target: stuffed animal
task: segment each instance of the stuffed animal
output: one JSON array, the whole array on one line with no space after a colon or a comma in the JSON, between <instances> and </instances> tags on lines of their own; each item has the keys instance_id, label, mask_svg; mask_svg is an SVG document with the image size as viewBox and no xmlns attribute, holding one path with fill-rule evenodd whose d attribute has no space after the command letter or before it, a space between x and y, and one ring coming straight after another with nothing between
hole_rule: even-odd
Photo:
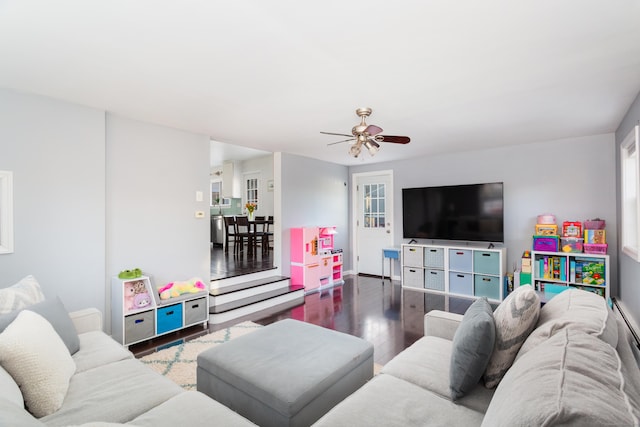
<instances>
[{"instance_id":1,"label":"stuffed animal","mask_svg":"<svg viewBox=\"0 0 640 427\"><path fill-rule=\"evenodd\" d=\"M136 282L125 282L124 285L124 305L126 310L130 310L134 308L135 306L134 302L135 294L135 290L134 283Z\"/></svg>"},{"instance_id":2,"label":"stuffed animal","mask_svg":"<svg viewBox=\"0 0 640 427\"><path fill-rule=\"evenodd\" d=\"M183 294L188 293L194 293L201 292L207 290L204 284L199 278L193 278L189 280L181 282L180 281L172 282L164 286L158 290L161 299L167 299L177 297Z\"/></svg>"},{"instance_id":3,"label":"stuffed animal","mask_svg":"<svg viewBox=\"0 0 640 427\"><path fill-rule=\"evenodd\" d=\"M134 298L134 305L136 309L143 308L148 306L151 304L151 300L150 296L147 292L143 292L143 293L136 294Z\"/></svg>"}]
</instances>

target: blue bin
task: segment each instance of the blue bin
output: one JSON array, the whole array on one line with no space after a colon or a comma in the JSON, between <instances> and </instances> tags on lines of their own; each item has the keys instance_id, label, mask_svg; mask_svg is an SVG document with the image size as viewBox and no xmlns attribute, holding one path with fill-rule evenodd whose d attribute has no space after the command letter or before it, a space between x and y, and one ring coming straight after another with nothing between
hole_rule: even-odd
<instances>
[{"instance_id":1,"label":"blue bin","mask_svg":"<svg viewBox=\"0 0 640 427\"><path fill-rule=\"evenodd\" d=\"M157 309L157 334L163 334L163 333L182 328L183 324L182 325L183 317L182 304L179 303L168 306L161 307Z\"/></svg>"}]
</instances>

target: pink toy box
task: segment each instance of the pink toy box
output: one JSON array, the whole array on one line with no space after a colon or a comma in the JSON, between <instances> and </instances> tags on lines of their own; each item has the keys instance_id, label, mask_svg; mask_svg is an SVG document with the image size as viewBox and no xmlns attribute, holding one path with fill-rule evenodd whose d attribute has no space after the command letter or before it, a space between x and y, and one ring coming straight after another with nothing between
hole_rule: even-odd
<instances>
[{"instance_id":1,"label":"pink toy box","mask_svg":"<svg viewBox=\"0 0 640 427\"><path fill-rule=\"evenodd\" d=\"M559 248L559 236L555 236L533 235L533 250L538 251L557 252Z\"/></svg>"}]
</instances>

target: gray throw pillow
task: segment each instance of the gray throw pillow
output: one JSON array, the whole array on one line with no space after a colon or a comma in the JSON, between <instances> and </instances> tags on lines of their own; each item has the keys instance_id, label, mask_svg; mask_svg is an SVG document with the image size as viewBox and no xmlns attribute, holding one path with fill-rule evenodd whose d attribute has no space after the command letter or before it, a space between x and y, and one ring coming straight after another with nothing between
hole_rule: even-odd
<instances>
[{"instance_id":1,"label":"gray throw pillow","mask_svg":"<svg viewBox=\"0 0 640 427\"><path fill-rule=\"evenodd\" d=\"M450 367L450 384L451 398L455 401L461 398L476 386L484 373L493 350L495 339L495 326L492 308L485 296L475 301L466 311L460 325L454 334Z\"/></svg>"},{"instance_id":2,"label":"gray throw pillow","mask_svg":"<svg viewBox=\"0 0 640 427\"><path fill-rule=\"evenodd\" d=\"M52 300L47 300L24 308L24 310L28 310L36 313L42 316L51 324L68 349L71 356L79 350L79 338L74 325L68 313L60 299L57 297ZM9 324L11 324L22 310L16 310L16 311L0 316L0 332L4 331Z\"/></svg>"}]
</instances>

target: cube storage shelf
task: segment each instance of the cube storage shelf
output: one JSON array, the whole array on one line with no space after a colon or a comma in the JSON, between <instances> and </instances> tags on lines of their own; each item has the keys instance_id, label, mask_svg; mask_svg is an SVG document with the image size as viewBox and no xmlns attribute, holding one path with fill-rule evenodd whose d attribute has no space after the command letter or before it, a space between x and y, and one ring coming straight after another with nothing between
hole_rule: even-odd
<instances>
[{"instance_id":1,"label":"cube storage shelf","mask_svg":"<svg viewBox=\"0 0 640 427\"><path fill-rule=\"evenodd\" d=\"M566 288L570 287L587 290L598 294L609 300L610 296L610 264L609 255L605 255L585 253L575 253L534 251L531 253L532 259L532 282L536 291L555 293L560 292Z\"/></svg>"},{"instance_id":2,"label":"cube storage shelf","mask_svg":"<svg viewBox=\"0 0 640 427\"><path fill-rule=\"evenodd\" d=\"M483 249L466 246L456 246L403 244L401 252L402 276L402 286L406 287L471 297L485 297L494 301L501 301L504 297L504 275L506 259L506 248Z\"/></svg>"},{"instance_id":3,"label":"cube storage shelf","mask_svg":"<svg viewBox=\"0 0 640 427\"><path fill-rule=\"evenodd\" d=\"M112 337L122 345L127 346L153 338L171 332L201 323L206 327L208 323L209 312L208 303L208 292L203 292L188 294L166 300L160 300L156 290L152 286L148 275L133 279L120 279L116 277L112 278L112 310L111 323ZM126 298L125 290L131 288L126 284L139 283L144 283L145 290L151 297L149 306L139 308L131 308L130 298Z\"/></svg>"}]
</instances>

